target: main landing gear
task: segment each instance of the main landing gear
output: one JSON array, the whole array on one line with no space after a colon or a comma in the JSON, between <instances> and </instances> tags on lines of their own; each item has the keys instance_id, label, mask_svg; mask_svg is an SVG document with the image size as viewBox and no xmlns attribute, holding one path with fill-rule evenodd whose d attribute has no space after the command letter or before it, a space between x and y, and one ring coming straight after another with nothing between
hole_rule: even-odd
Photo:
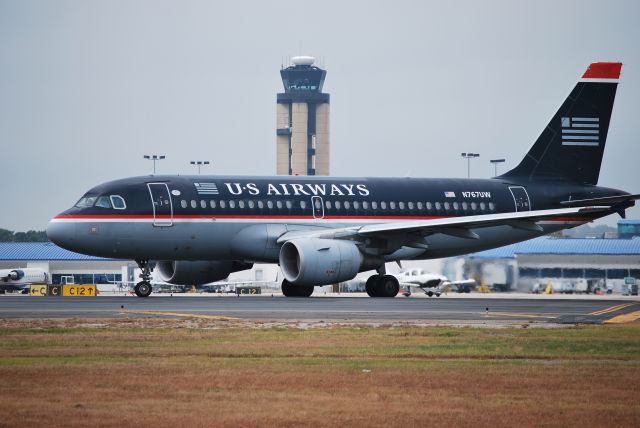
<instances>
[{"instance_id":1,"label":"main landing gear","mask_svg":"<svg viewBox=\"0 0 640 428\"><path fill-rule=\"evenodd\" d=\"M283 295L286 297L310 297L314 290L314 286L307 286L295 285L291 283L285 279L283 279L281 287Z\"/></svg>"},{"instance_id":2,"label":"main landing gear","mask_svg":"<svg viewBox=\"0 0 640 428\"><path fill-rule=\"evenodd\" d=\"M152 290L151 279L151 274L152 270L149 264L149 260L135 260L142 272L139 277L143 280L135 284L134 290L135 294L139 297L147 297L151 294Z\"/></svg>"},{"instance_id":3,"label":"main landing gear","mask_svg":"<svg viewBox=\"0 0 640 428\"><path fill-rule=\"evenodd\" d=\"M371 297L395 297L399 291L399 282L394 276L385 274L379 274L373 275L366 280L366 292Z\"/></svg>"}]
</instances>

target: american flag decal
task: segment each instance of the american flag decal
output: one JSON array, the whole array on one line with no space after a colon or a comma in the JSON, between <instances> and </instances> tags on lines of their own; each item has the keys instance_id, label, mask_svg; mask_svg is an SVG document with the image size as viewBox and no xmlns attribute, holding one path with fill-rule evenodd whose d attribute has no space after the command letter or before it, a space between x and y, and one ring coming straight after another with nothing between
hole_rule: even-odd
<instances>
[{"instance_id":1,"label":"american flag decal","mask_svg":"<svg viewBox=\"0 0 640 428\"><path fill-rule=\"evenodd\" d=\"M215 183L194 183L196 190L199 195L217 195L220 193L219 192Z\"/></svg>"},{"instance_id":2,"label":"american flag decal","mask_svg":"<svg viewBox=\"0 0 640 428\"><path fill-rule=\"evenodd\" d=\"M591 146L595 147L599 146L599 118L585 117L561 117L562 145L569 146Z\"/></svg>"},{"instance_id":3,"label":"american flag decal","mask_svg":"<svg viewBox=\"0 0 640 428\"><path fill-rule=\"evenodd\" d=\"M455 192L447 191L449 192L444 192L444 196L448 198L454 198L456 197Z\"/></svg>"}]
</instances>

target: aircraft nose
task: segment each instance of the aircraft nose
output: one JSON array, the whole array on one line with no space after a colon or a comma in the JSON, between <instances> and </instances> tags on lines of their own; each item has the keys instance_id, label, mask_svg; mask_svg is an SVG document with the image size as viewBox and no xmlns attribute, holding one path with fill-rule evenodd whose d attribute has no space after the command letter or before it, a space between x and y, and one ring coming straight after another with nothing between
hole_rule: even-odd
<instances>
[{"instance_id":1,"label":"aircraft nose","mask_svg":"<svg viewBox=\"0 0 640 428\"><path fill-rule=\"evenodd\" d=\"M69 249L73 242L75 238L75 225L71 223L59 222L53 220L49 222L49 223L46 229L46 233L49 240L55 244L61 247Z\"/></svg>"}]
</instances>

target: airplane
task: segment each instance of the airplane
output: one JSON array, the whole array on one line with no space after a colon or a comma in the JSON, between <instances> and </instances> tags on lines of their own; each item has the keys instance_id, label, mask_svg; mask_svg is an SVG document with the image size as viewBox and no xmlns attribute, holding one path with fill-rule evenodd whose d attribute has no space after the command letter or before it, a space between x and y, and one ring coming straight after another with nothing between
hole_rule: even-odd
<instances>
[{"instance_id":1,"label":"airplane","mask_svg":"<svg viewBox=\"0 0 640 428\"><path fill-rule=\"evenodd\" d=\"M19 268L15 269L4 269L0 270L0 292L13 291L23 291L27 289L31 283L48 283L49 279L48 275L44 270L37 268Z\"/></svg>"},{"instance_id":2,"label":"airplane","mask_svg":"<svg viewBox=\"0 0 640 428\"><path fill-rule=\"evenodd\" d=\"M411 288L418 288L431 298L434 294L437 298L447 289L451 287L456 287L460 291L468 290L476 284L475 280L449 281L447 277L433 273L427 272L423 269L419 268L415 268L406 270L394 275L399 282L400 286L405 288L406 290L403 294L407 297L411 295Z\"/></svg>"},{"instance_id":3,"label":"airplane","mask_svg":"<svg viewBox=\"0 0 640 428\"><path fill-rule=\"evenodd\" d=\"M51 241L64 248L89 255L135 260L142 272L134 291L139 298L151 294L152 260L163 281L174 284L208 283L227 277L230 273L250 268L255 263L278 263L283 271L282 292L287 297L310 297L315 287L353 279L360 271L377 270L366 282L366 291L370 297L396 297L400 282L386 271L384 263L455 256L495 248L584 224L616 212L622 217L640 195L597 185L612 110L622 64L618 62L597 62L590 65L520 163L510 171L492 179L344 178L313 176L198 176L155 175L126 178L105 183L88 190L74 206L51 219L46 232Z\"/></svg>"}]
</instances>

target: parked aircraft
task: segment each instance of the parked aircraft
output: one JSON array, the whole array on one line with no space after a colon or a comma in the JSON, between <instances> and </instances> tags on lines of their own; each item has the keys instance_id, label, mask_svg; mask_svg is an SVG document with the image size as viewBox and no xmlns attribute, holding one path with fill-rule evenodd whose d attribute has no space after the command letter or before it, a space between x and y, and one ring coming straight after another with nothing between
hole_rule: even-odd
<instances>
[{"instance_id":1,"label":"parked aircraft","mask_svg":"<svg viewBox=\"0 0 640 428\"><path fill-rule=\"evenodd\" d=\"M29 285L33 283L48 283L49 279L48 275L44 270L37 268L20 268L16 269L8 269L0 270L0 292L9 291L20 291L28 289Z\"/></svg>"},{"instance_id":2,"label":"parked aircraft","mask_svg":"<svg viewBox=\"0 0 640 428\"><path fill-rule=\"evenodd\" d=\"M447 277L433 273L427 272L423 269L419 268L408 269L395 275L398 281L400 286L406 289L404 295L408 297L411 293L411 288L418 288L430 297L434 295L438 297L444 292L451 288L455 287L457 291L465 291L476 285L475 280L449 281Z\"/></svg>"},{"instance_id":3,"label":"parked aircraft","mask_svg":"<svg viewBox=\"0 0 640 428\"><path fill-rule=\"evenodd\" d=\"M622 63L592 63L517 167L494 179L348 178L296 176L142 176L113 181L91 188L74 206L53 218L46 231L50 239L63 248L90 255L134 259L142 269L141 280L134 289L138 296L148 296L152 290L150 260L155 260L162 280L174 284L208 283L227 277L229 273L250 268L253 263L279 263L284 275L281 288L285 296L311 296L314 287L353 279L359 272L376 269L365 285L371 297L395 297L400 287L397 279L385 271L385 262L449 257L498 247L576 226L613 213L623 214L640 196L597 185L616 91Z\"/></svg>"}]
</instances>

